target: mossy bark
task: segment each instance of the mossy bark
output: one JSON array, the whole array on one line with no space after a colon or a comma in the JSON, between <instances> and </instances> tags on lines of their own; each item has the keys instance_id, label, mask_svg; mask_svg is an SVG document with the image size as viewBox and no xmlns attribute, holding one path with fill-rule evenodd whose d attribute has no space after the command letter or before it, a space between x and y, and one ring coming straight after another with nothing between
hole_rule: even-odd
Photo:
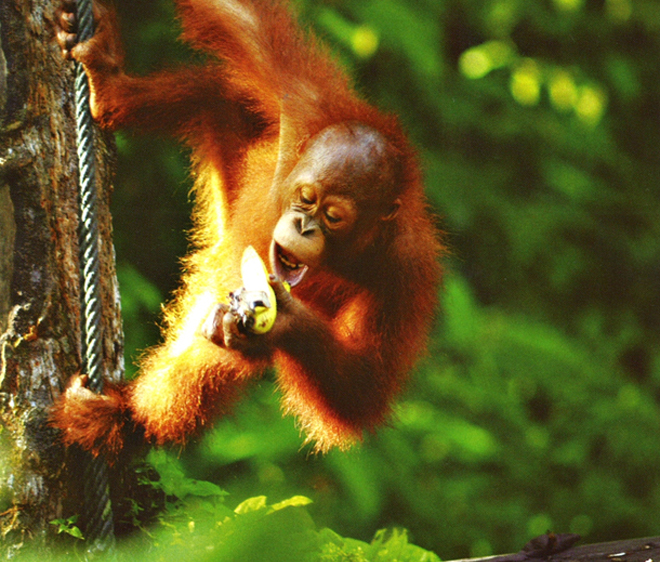
<instances>
[{"instance_id":1,"label":"mossy bark","mask_svg":"<svg viewBox=\"0 0 660 562\"><path fill-rule=\"evenodd\" d=\"M62 60L55 39L54 23L57 0L1 0L0 5L0 558L29 544L35 549L45 548L57 529L48 522L76 514L75 489L67 479L67 456L59 443L58 434L47 423L49 407L64 388L67 378L81 370L80 282L78 253L77 182L72 62ZM103 319L103 350L107 379L118 380L123 370L123 341L108 207L113 156L109 139L99 133L96 139Z\"/></svg>"}]
</instances>

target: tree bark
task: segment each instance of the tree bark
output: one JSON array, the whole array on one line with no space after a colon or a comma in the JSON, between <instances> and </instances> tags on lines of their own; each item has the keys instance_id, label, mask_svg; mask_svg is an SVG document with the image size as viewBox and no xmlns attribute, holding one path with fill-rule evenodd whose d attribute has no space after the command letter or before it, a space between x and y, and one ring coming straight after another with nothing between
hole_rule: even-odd
<instances>
[{"instance_id":1,"label":"tree bark","mask_svg":"<svg viewBox=\"0 0 660 562\"><path fill-rule=\"evenodd\" d=\"M56 530L48 521L80 513L80 507L72 503L76 494L67 480L67 457L58 440L58 433L47 425L48 408L63 389L68 377L81 371L81 326L79 261L78 256L77 177L72 63L63 60L55 40L54 17L57 0L0 0L0 556L7 555L30 543L38 549L44 548ZM96 143L103 320L103 348L106 379L117 381L123 372L123 343L109 211L110 173L114 157L109 139L97 133Z\"/></svg>"}]
</instances>

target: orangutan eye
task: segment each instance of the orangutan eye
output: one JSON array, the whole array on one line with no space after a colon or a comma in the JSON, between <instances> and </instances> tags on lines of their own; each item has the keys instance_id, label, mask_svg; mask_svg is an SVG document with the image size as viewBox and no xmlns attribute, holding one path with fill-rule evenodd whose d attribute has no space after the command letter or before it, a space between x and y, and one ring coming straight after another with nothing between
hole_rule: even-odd
<instances>
[{"instance_id":1,"label":"orangutan eye","mask_svg":"<svg viewBox=\"0 0 660 562\"><path fill-rule=\"evenodd\" d=\"M325 218L329 224L336 225L342 222L343 218L337 211L336 209L330 208L325 211Z\"/></svg>"},{"instance_id":2,"label":"orangutan eye","mask_svg":"<svg viewBox=\"0 0 660 562\"><path fill-rule=\"evenodd\" d=\"M313 205L316 201L316 196L315 191L308 187L303 187L300 191L300 200L302 204L309 205Z\"/></svg>"},{"instance_id":3,"label":"orangutan eye","mask_svg":"<svg viewBox=\"0 0 660 562\"><path fill-rule=\"evenodd\" d=\"M324 211L324 218L327 226L332 229L344 229L350 225L352 218L351 212L346 210L341 207L335 205L327 207Z\"/></svg>"}]
</instances>

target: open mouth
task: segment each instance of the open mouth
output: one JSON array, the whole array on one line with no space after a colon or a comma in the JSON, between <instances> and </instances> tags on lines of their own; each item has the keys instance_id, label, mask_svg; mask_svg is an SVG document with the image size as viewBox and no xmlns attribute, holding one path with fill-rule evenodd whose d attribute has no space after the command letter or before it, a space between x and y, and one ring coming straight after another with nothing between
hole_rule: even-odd
<instances>
[{"instance_id":1,"label":"open mouth","mask_svg":"<svg viewBox=\"0 0 660 562\"><path fill-rule=\"evenodd\" d=\"M300 283L308 270L308 266L301 262L291 253L287 251L274 241L272 241L270 256L273 270L275 274L280 280L285 281L292 287Z\"/></svg>"}]
</instances>

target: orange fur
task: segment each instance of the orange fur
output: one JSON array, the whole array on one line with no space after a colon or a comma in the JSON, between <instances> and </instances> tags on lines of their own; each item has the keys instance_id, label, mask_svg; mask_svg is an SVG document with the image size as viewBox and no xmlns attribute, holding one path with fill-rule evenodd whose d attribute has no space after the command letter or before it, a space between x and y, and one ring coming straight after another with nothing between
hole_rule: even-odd
<instances>
[{"instance_id":1,"label":"orange fur","mask_svg":"<svg viewBox=\"0 0 660 562\"><path fill-rule=\"evenodd\" d=\"M165 310L164 342L147 353L140 366L141 376L120 390L110 389L107 398L78 391L65 393L54 412L54 423L64 430L65 440L98 452L104 446L113 455L121 445L120 434L141 425L148 440L180 442L229 408L245 382L271 364L276 364L285 410L295 415L318 450L347 446L359 440L364 429L372 429L385 420L415 358L423 348L432 315L439 276L437 258L441 248L425 206L416 158L394 117L381 114L355 95L346 76L313 37L298 29L286 5L277 0L177 0L186 41L224 60L142 78L124 74L114 14L97 5L97 33L93 39L74 48L72 56L84 64L94 95L93 114L102 125L110 128L129 127L168 131L192 145L195 177L194 252L186 258L182 287ZM373 254L346 277L323 268L291 293L301 307L296 321L304 330L267 354L255 357L211 343L199 330L214 303L226 301L229 292L241 286L239 267L242 250L252 244L266 261L273 230L284 208L278 186L295 165L310 138L331 124L358 121L381 132L401 162L402 178L397 188L402 210L377 237L356 241L356 251Z\"/></svg>"},{"instance_id":2,"label":"orange fur","mask_svg":"<svg viewBox=\"0 0 660 562\"><path fill-rule=\"evenodd\" d=\"M125 434L134 432L134 428L126 427L131 424L127 412L129 407L127 398L116 386L106 385L104 395L98 395L83 386L87 377L75 376L71 380L62 400L58 401L51 411L51 417L56 420L66 420L66 425L62 426L63 432L63 440L66 445L77 444L96 455L103 451L111 459L116 458L124 446Z\"/></svg>"}]
</instances>

